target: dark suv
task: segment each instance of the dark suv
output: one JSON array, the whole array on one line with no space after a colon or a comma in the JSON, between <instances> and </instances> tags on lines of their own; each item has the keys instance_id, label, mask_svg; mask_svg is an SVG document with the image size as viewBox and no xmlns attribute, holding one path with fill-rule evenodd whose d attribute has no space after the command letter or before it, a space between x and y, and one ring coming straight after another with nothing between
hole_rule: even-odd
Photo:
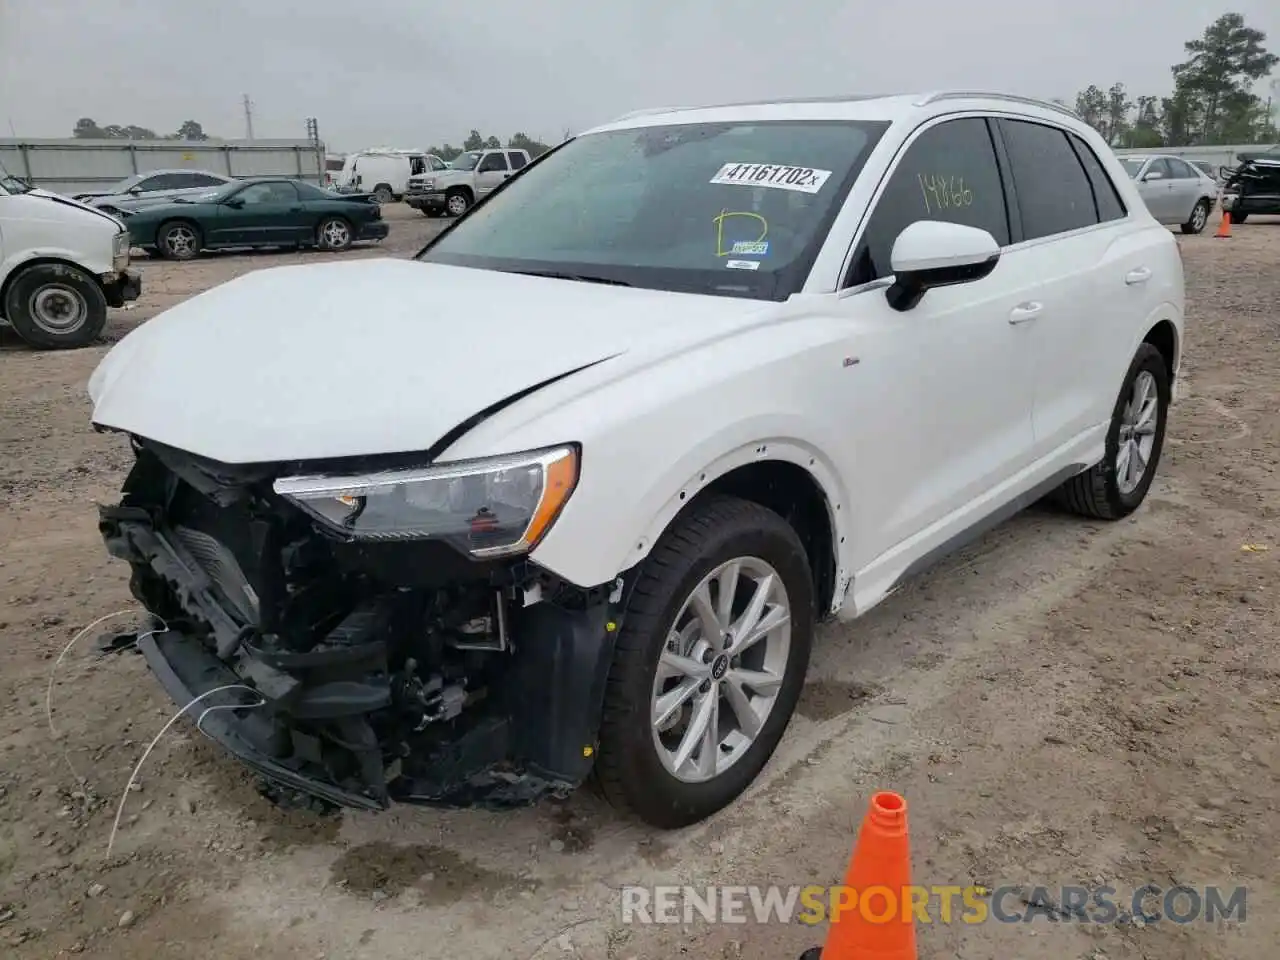
<instances>
[{"instance_id":1,"label":"dark suv","mask_svg":"<svg viewBox=\"0 0 1280 960\"><path fill-rule=\"evenodd\" d=\"M1232 224L1244 223L1250 214L1269 215L1280 215L1280 152L1274 150L1266 152L1249 152L1237 154L1240 164L1234 168L1223 168L1220 175L1223 181L1222 208L1229 213Z\"/></svg>"}]
</instances>

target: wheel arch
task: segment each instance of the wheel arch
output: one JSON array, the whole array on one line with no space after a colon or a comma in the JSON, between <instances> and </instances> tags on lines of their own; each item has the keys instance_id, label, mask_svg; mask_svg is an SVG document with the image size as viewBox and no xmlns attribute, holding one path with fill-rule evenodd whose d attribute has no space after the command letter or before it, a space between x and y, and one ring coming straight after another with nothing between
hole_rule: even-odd
<instances>
[{"instance_id":1,"label":"wheel arch","mask_svg":"<svg viewBox=\"0 0 1280 960\"><path fill-rule=\"evenodd\" d=\"M582 506L584 512L562 517L531 558L579 586L597 585L634 569L648 556L659 539L685 511L705 497L716 494L737 496L776 511L793 526L805 546L813 573L818 618L833 614L842 604L850 579L841 565L842 546L851 536L852 519L848 496L833 465L817 447L800 440L774 437L737 445L710 460L686 456L658 474L636 498L628 497L625 505L615 503L612 494L600 489ZM606 467L607 473L598 480L614 491L622 477ZM595 541L583 556L581 537L593 531Z\"/></svg>"},{"instance_id":2,"label":"wheel arch","mask_svg":"<svg viewBox=\"0 0 1280 960\"><path fill-rule=\"evenodd\" d=\"M1173 322L1167 318L1162 318L1152 325L1143 338L1142 343L1150 344L1158 350L1164 359L1171 383L1176 380L1181 358L1180 353L1181 348L1179 332Z\"/></svg>"},{"instance_id":3,"label":"wheel arch","mask_svg":"<svg viewBox=\"0 0 1280 960\"><path fill-rule=\"evenodd\" d=\"M52 255L39 255L12 265L0 286L0 313L3 313L3 308L8 296L9 292L17 278L33 267L46 266L61 266L73 268L87 275L101 288L101 278L91 270L67 257Z\"/></svg>"}]
</instances>

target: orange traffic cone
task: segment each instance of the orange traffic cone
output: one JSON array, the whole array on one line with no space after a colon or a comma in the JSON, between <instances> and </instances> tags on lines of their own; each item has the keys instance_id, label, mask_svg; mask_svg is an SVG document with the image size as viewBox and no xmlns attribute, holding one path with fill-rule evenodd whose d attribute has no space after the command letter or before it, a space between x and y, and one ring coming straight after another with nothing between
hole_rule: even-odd
<instances>
[{"instance_id":1,"label":"orange traffic cone","mask_svg":"<svg viewBox=\"0 0 1280 960\"><path fill-rule=\"evenodd\" d=\"M833 914L827 939L820 952L808 951L803 960L918 960L913 913L910 901L910 863L906 800L897 793L881 792L873 795L858 836L844 882L851 893L843 909Z\"/></svg>"},{"instance_id":2,"label":"orange traffic cone","mask_svg":"<svg viewBox=\"0 0 1280 960\"><path fill-rule=\"evenodd\" d=\"M1231 222L1229 213L1224 210L1222 216L1219 228L1215 234L1215 238L1230 238L1231 234L1230 226Z\"/></svg>"}]
</instances>

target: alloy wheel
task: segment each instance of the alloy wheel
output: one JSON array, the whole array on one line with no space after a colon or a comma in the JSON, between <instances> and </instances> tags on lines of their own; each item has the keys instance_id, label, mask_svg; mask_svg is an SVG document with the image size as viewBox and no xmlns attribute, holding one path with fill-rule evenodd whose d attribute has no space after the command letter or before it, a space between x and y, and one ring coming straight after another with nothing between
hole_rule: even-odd
<instances>
[{"instance_id":1,"label":"alloy wheel","mask_svg":"<svg viewBox=\"0 0 1280 960\"><path fill-rule=\"evenodd\" d=\"M740 557L723 563L702 579L680 607L661 654L653 686L650 721L655 748L665 769L677 779L691 784L716 778L745 755L762 730L778 697L790 655L792 615L788 596L781 577L768 563L756 557Z\"/></svg>"},{"instance_id":2,"label":"alloy wheel","mask_svg":"<svg viewBox=\"0 0 1280 960\"><path fill-rule=\"evenodd\" d=\"M1123 494L1131 493L1142 482L1152 455L1160 413L1157 387L1154 376L1148 370L1143 370L1134 378L1129 400L1122 411L1115 464L1118 489Z\"/></svg>"}]
</instances>

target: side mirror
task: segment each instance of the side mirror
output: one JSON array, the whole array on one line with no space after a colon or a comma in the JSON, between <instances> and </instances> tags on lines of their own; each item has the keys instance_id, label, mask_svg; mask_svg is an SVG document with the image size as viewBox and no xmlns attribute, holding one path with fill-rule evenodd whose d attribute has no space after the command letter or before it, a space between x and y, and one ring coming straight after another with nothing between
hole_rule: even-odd
<instances>
[{"instance_id":1,"label":"side mirror","mask_svg":"<svg viewBox=\"0 0 1280 960\"><path fill-rule=\"evenodd\" d=\"M1164 175L1160 172L1154 171L1146 174L1143 178L1143 182L1149 181L1160 180L1164 178Z\"/></svg>"},{"instance_id":2,"label":"side mirror","mask_svg":"<svg viewBox=\"0 0 1280 960\"><path fill-rule=\"evenodd\" d=\"M141 187L135 185L127 190L127 193L133 196L136 196L142 193Z\"/></svg>"},{"instance_id":3,"label":"side mirror","mask_svg":"<svg viewBox=\"0 0 1280 960\"><path fill-rule=\"evenodd\" d=\"M923 220L913 223L903 230L894 243L890 258L895 280L886 292L888 303L894 310L905 311L914 308L929 289L977 281L989 275L995 268L1000 257L1000 246L989 232L977 228L941 221Z\"/></svg>"},{"instance_id":4,"label":"side mirror","mask_svg":"<svg viewBox=\"0 0 1280 960\"><path fill-rule=\"evenodd\" d=\"M224 201L224 205L234 209L241 209L244 205L244 200L238 197L233 197Z\"/></svg>"}]
</instances>

